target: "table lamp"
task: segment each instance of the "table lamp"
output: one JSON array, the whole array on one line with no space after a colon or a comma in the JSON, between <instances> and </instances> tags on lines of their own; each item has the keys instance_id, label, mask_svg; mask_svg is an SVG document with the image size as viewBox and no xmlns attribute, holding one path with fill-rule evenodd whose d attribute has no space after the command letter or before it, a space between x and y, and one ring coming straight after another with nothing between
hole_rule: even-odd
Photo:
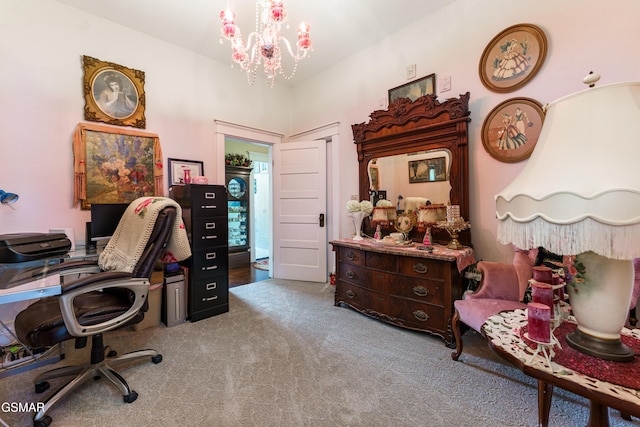
<instances>
[{"instance_id":1,"label":"table lamp","mask_svg":"<svg viewBox=\"0 0 640 427\"><path fill-rule=\"evenodd\" d=\"M18 200L19 196L17 195L18 194L5 192L4 190L0 190L0 203L4 205L9 205L14 203Z\"/></svg>"},{"instance_id":2,"label":"table lamp","mask_svg":"<svg viewBox=\"0 0 640 427\"><path fill-rule=\"evenodd\" d=\"M497 240L524 249L543 247L557 254L576 255L583 267L576 280L567 287L574 316L578 325L575 331L567 336L568 344L579 351L604 360L633 361L633 351L621 342L620 333L626 321L634 283L633 259L640 256L640 175L637 171L640 166L640 82L627 82L594 87L600 76L591 74L583 79L591 88L558 99L547 106L545 119L535 150L520 174L502 191L495 196L498 223Z\"/></svg>"}]
</instances>

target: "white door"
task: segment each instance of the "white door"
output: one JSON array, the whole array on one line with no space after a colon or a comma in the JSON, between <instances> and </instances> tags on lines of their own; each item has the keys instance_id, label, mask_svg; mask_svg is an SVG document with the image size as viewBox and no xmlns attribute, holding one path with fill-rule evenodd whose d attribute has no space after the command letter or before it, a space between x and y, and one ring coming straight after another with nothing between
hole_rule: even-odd
<instances>
[{"instance_id":1,"label":"white door","mask_svg":"<svg viewBox=\"0 0 640 427\"><path fill-rule=\"evenodd\" d=\"M301 142L283 143L274 146L273 182L274 202L273 277L283 279L311 281L325 283L327 278L326 183L326 142L322 140Z\"/></svg>"}]
</instances>

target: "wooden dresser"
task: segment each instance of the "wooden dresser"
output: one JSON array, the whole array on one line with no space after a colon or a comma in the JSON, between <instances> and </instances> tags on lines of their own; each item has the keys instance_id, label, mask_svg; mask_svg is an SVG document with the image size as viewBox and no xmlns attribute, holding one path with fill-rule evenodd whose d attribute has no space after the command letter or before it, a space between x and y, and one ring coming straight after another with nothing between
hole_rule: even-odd
<instances>
[{"instance_id":1,"label":"wooden dresser","mask_svg":"<svg viewBox=\"0 0 640 427\"><path fill-rule=\"evenodd\" d=\"M331 242L336 253L336 278L335 305L345 304L365 315L404 328L427 332L443 339L448 347L455 348L455 341L451 327L454 300L462 298L464 287L461 271L468 265L475 262L472 249L468 248L458 251L450 250L443 246L436 246L433 254L410 247L392 247L375 244L370 238L360 242L347 238Z\"/></svg>"}]
</instances>

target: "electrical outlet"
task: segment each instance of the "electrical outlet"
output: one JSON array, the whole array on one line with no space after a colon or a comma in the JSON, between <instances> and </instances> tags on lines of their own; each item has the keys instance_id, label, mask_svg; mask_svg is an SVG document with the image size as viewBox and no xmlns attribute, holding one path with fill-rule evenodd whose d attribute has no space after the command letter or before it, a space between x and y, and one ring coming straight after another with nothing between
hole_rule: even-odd
<instances>
[{"instance_id":1,"label":"electrical outlet","mask_svg":"<svg viewBox=\"0 0 640 427\"><path fill-rule=\"evenodd\" d=\"M416 64L410 64L406 69L406 75L407 81L416 77Z\"/></svg>"},{"instance_id":2,"label":"electrical outlet","mask_svg":"<svg viewBox=\"0 0 640 427\"><path fill-rule=\"evenodd\" d=\"M358 195L351 195L351 200L356 200L357 202L358 198Z\"/></svg>"}]
</instances>

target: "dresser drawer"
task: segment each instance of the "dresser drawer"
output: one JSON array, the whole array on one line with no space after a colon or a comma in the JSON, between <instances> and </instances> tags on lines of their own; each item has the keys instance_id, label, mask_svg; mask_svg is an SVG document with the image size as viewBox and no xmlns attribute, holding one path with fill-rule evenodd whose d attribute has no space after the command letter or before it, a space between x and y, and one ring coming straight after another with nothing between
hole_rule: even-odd
<instances>
[{"instance_id":1,"label":"dresser drawer","mask_svg":"<svg viewBox=\"0 0 640 427\"><path fill-rule=\"evenodd\" d=\"M440 306L444 306L444 295L443 282L429 279L417 279L412 277L402 276L395 276L393 283L388 287L383 290L399 297L409 298L420 302L424 302Z\"/></svg>"},{"instance_id":2,"label":"dresser drawer","mask_svg":"<svg viewBox=\"0 0 640 427\"><path fill-rule=\"evenodd\" d=\"M228 279L227 275L219 275L208 279L202 279L191 281L189 290L191 306L190 310L195 312L203 310L213 306L228 304Z\"/></svg>"},{"instance_id":3,"label":"dresser drawer","mask_svg":"<svg viewBox=\"0 0 640 427\"><path fill-rule=\"evenodd\" d=\"M442 279L443 277L443 272L442 267L445 262L431 259L407 257L398 257L398 273L409 276L421 278Z\"/></svg>"},{"instance_id":4,"label":"dresser drawer","mask_svg":"<svg viewBox=\"0 0 640 427\"><path fill-rule=\"evenodd\" d=\"M375 252L367 252L365 265L369 268L379 270L383 270L391 272L397 271L397 256L386 254L379 253Z\"/></svg>"},{"instance_id":5,"label":"dresser drawer","mask_svg":"<svg viewBox=\"0 0 640 427\"><path fill-rule=\"evenodd\" d=\"M226 217L197 217L193 219L191 236L194 250L210 247L227 245L227 233L228 223Z\"/></svg>"},{"instance_id":6,"label":"dresser drawer","mask_svg":"<svg viewBox=\"0 0 640 427\"><path fill-rule=\"evenodd\" d=\"M428 330L432 332L438 332L444 336L448 334L447 329L447 325L444 319L444 308L439 306L432 305L395 297L388 297L393 299L391 316L397 318L399 322L406 327L419 330Z\"/></svg>"},{"instance_id":7,"label":"dresser drawer","mask_svg":"<svg viewBox=\"0 0 640 427\"><path fill-rule=\"evenodd\" d=\"M336 288L335 299L335 304L344 303L360 311L370 306L371 295L370 291L350 283L338 280Z\"/></svg>"},{"instance_id":8,"label":"dresser drawer","mask_svg":"<svg viewBox=\"0 0 640 427\"><path fill-rule=\"evenodd\" d=\"M363 267L343 262L340 261L338 271L338 279L348 282L364 286L367 286L371 280L371 271L370 271Z\"/></svg>"},{"instance_id":9,"label":"dresser drawer","mask_svg":"<svg viewBox=\"0 0 640 427\"><path fill-rule=\"evenodd\" d=\"M192 215L199 216L226 215L228 209L226 195L226 188L219 186L205 186L191 185L191 203Z\"/></svg>"},{"instance_id":10,"label":"dresser drawer","mask_svg":"<svg viewBox=\"0 0 640 427\"><path fill-rule=\"evenodd\" d=\"M228 247L217 247L193 251L192 267L193 271L197 273L199 277L209 277L226 273L228 265Z\"/></svg>"},{"instance_id":11,"label":"dresser drawer","mask_svg":"<svg viewBox=\"0 0 640 427\"><path fill-rule=\"evenodd\" d=\"M339 248L337 258L338 256L338 261L341 261L353 264L360 265L365 265L365 252L360 250L343 247L344 248Z\"/></svg>"}]
</instances>

